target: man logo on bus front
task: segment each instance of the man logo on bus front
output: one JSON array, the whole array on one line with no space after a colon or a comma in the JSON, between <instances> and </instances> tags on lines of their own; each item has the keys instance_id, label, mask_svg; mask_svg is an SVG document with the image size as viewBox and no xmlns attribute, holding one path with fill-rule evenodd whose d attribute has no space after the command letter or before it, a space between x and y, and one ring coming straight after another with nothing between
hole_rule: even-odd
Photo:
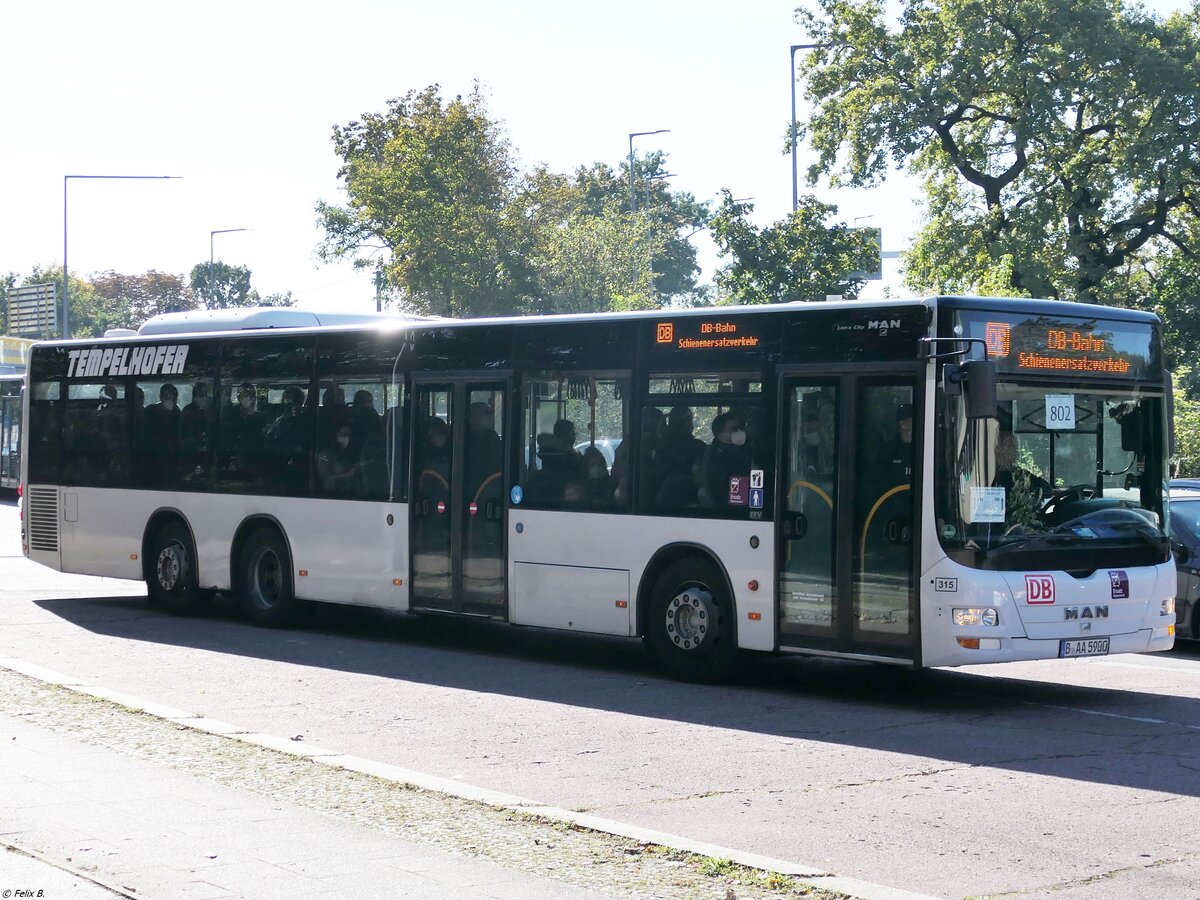
<instances>
[{"instance_id":1,"label":"man logo on bus front","mask_svg":"<svg viewBox=\"0 0 1200 900\"><path fill-rule=\"evenodd\" d=\"M1026 603L1032 605L1046 605L1055 603L1055 583L1052 575L1025 575L1026 589Z\"/></svg>"}]
</instances>

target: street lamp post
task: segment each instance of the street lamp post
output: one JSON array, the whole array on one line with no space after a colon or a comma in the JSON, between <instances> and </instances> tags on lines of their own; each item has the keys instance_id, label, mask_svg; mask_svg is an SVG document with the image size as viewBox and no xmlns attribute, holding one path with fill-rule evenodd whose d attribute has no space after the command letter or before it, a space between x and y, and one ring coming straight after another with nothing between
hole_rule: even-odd
<instances>
[{"instance_id":1,"label":"street lamp post","mask_svg":"<svg viewBox=\"0 0 1200 900\"><path fill-rule=\"evenodd\" d=\"M629 139L629 172L630 194L631 212L636 212L637 208L636 201L636 195L634 183L634 169L633 138L640 136L644 136L662 133L669 133L670 129L659 129L652 131L631 133L628 135Z\"/></svg>"},{"instance_id":2,"label":"street lamp post","mask_svg":"<svg viewBox=\"0 0 1200 900\"><path fill-rule=\"evenodd\" d=\"M63 200L63 293L61 304L62 334L64 338L70 338L69 323L68 228L68 184L71 179L116 180L179 180L180 176L117 175L116 175L64 175Z\"/></svg>"},{"instance_id":3,"label":"street lamp post","mask_svg":"<svg viewBox=\"0 0 1200 900\"><path fill-rule=\"evenodd\" d=\"M799 50L808 50L818 48L821 44L812 43L808 44L791 45L790 50L791 111L791 141L792 163L792 210L796 210L798 206L797 134L795 53Z\"/></svg>"},{"instance_id":4,"label":"street lamp post","mask_svg":"<svg viewBox=\"0 0 1200 900\"><path fill-rule=\"evenodd\" d=\"M214 236L218 233L229 233L249 231L253 229L245 228L233 228L229 229L210 230L210 261L208 269L209 286L209 298L211 302L215 302L216 296L214 278Z\"/></svg>"}]
</instances>

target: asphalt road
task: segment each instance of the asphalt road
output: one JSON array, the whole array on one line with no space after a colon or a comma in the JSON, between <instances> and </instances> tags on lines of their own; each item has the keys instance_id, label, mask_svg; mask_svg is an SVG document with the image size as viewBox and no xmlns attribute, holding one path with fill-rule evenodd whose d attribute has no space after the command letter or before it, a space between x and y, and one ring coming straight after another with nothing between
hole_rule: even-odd
<instances>
[{"instance_id":1,"label":"asphalt road","mask_svg":"<svg viewBox=\"0 0 1200 900\"><path fill-rule=\"evenodd\" d=\"M263 732L297 736L322 746L605 817L802 863L836 874L935 896L1200 897L1200 649L1184 645L1170 653L921 672L841 661L763 658L727 687L676 684L653 673L635 642L541 632L479 622L320 607L305 630L267 631L247 625L227 601L204 619L176 619L146 607L140 584L55 574L20 557L15 507L0 500L0 652L127 693Z\"/></svg>"}]
</instances>

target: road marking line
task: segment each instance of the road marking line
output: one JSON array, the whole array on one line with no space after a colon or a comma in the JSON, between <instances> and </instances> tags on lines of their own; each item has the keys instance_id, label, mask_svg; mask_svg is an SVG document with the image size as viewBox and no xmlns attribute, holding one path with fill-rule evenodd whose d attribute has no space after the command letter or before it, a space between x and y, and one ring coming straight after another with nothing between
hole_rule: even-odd
<instances>
[{"instance_id":1,"label":"road marking line","mask_svg":"<svg viewBox=\"0 0 1200 900\"><path fill-rule=\"evenodd\" d=\"M1200 731L1200 725L1194 725L1149 717L1129 716L1110 712L1035 702L1036 701L1022 701L1027 705L1060 711L1064 711L1098 717L1110 718L1146 724L1165 725L1195 731Z\"/></svg>"}]
</instances>

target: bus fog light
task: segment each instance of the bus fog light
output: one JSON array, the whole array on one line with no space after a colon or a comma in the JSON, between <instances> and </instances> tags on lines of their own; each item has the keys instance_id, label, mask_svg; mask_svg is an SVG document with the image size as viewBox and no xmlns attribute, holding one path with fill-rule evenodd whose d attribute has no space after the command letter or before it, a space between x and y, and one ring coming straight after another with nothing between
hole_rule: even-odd
<instances>
[{"instance_id":1,"label":"bus fog light","mask_svg":"<svg viewBox=\"0 0 1200 900\"><path fill-rule=\"evenodd\" d=\"M956 626L977 626L981 625L990 627L998 625L999 621L998 613L995 608L954 608L953 613L953 621Z\"/></svg>"},{"instance_id":2,"label":"bus fog light","mask_svg":"<svg viewBox=\"0 0 1200 900\"><path fill-rule=\"evenodd\" d=\"M1174 615L1176 610L1176 597L1169 597L1162 600L1160 611L1160 615L1165 616Z\"/></svg>"}]
</instances>

